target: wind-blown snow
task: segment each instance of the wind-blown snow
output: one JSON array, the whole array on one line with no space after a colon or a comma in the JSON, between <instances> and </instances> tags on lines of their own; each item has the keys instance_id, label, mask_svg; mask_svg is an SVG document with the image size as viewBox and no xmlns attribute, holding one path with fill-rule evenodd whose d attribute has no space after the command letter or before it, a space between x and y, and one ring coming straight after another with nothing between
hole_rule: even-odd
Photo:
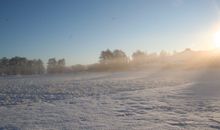
<instances>
[{"instance_id":1,"label":"wind-blown snow","mask_svg":"<svg viewBox=\"0 0 220 130\"><path fill-rule=\"evenodd\" d=\"M29 130L31 129L36 130L40 129L44 130L53 129L71 130L76 129L85 130L110 130L136 130L181 129L220 129L220 101L217 92L220 84L219 77L219 71L208 71L200 72L196 71L166 70L157 70L151 71L130 72L96 73L84 73L60 75L28 76L22 76L0 77L0 130L5 129L19 130L20 129Z\"/></svg>"}]
</instances>

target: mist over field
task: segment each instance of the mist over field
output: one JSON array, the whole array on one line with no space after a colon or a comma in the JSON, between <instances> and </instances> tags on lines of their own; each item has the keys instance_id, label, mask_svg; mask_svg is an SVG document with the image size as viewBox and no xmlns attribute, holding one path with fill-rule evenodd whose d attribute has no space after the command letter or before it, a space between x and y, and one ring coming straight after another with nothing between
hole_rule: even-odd
<instances>
[{"instance_id":1,"label":"mist over field","mask_svg":"<svg viewBox=\"0 0 220 130\"><path fill-rule=\"evenodd\" d=\"M89 129L93 130L102 129L128 129L135 130L158 129L198 129L202 130L213 129L220 129L220 99L219 95L220 91L219 85L220 69L220 57L219 52L207 51L194 51L187 49L181 52L176 52L172 54L163 51L159 54L154 53L150 54L139 51L134 52L130 60L122 50L110 51L111 50L101 51L99 63L88 65L76 65L69 67L65 66L65 59L57 60L54 58L49 59L47 67L44 67L41 60L28 60L24 58L15 57L10 59L4 58L1 59L1 71L2 75L0 78L0 117L5 117L0 119L0 128L4 130L36 129L63 129L67 130L78 129Z\"/></svg>"},{"instance_id":2,"label":"mist over field","mask_svg":"<svg viewBox=\"0 0 220 130\"><path fill-rule=\"evenodd\" d=\"M0 59L0 73L2 76L13 75L28 75L51 74L59 74L81 72L103 72L110 71L108 72L120 71L139 70L162 69L190 69L194 70L203 69L220 69L220 50L204 51L195 51L188 48L184 50L179 52L175 51L171 53L163 50L159 53L149 53L142 51L138 50L133 52L131 56L126 55L125 51L118 49L112 51L108 49L101 51L100 56L97 58L99 62L86 65L80 64L73 65L67 66L64 58L61 59L51 58L48 59L47 63L45 63L40 59L28 59L24 57L20 57L16 56L11 58L4 57Z\"/></svg>"},{"instance_id":3,"label":"mist over field","mask_svg":"<svg viewBox=\"0 0 220 130\"><path fill-rule=\"evenodd\" d=\"M220 0L98 0L0 0L0 130L220 130Z\"/></svg>"},{"instance_id":4,"label":"mist over field","mask_svg":"<svg viewBox=\"0 0 220 130\"><path fill-rule=\"evenodd\" d=\"M69 130L74 129L129 129L133 130L160 129L214 129L219 129L220 116L219 95L219 70L194 71L190 70L166 70L152 69L154 70L140 71L112 72L86 72L71 74L25 76L13 77L15 76L0 77L0 88L1 92L0 97L0 112L1 120L0 125L2 129L65 129Z\"/></svg>"}]
</instances>

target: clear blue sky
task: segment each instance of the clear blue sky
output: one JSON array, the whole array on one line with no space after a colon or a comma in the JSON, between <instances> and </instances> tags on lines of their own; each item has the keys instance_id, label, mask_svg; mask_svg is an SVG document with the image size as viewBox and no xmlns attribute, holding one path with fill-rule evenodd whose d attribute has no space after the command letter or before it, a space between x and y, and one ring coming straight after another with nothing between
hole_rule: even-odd
<instances>
[{"instance_id":1,"label":"clear blue sky","mask_svg":"<svg viewBox=\"0 0 220 130\"><path fill-rule=\"evenodd\" d=\"M49 57L65 58L69 65L78 63L85 64L97 62L101 50L110 49L123 49L129 56L133 52L138 49L151 52L155 51L159 51L163 49L168 51L179 50L189 47L195 47L195 43L199 47L198 42L202 40L213 25L219 22L219 11L220 1L216 0L0 0L0 57L24 56L30 58L40 58L46 61Z\"/></svg>"}]
</instances>

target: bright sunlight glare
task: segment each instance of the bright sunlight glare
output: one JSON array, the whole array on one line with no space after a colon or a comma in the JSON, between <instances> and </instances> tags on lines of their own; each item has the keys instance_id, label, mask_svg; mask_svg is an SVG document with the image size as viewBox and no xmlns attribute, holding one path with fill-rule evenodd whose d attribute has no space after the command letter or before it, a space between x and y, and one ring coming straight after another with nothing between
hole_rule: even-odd
<instances>
[{"instance_id":1,"label":"bright sunlight glare","mask_svg":"<svg viewBox=\"0 0 220 130\"><path fill-rule=\"evenodd\" d=\"M219 31L215 33L214 36L214 43L216 48L220 48L220 31Z\"/></svg>"}]
</instances>

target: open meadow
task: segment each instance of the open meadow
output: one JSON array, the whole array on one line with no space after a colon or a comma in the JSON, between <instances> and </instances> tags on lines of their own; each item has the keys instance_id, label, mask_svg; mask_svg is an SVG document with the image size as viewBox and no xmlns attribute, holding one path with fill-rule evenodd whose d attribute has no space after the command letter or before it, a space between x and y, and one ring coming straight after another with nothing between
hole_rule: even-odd
<instances>
[{"instance_id":1,"label":"open meadow","mask_svg":"<svg viewBox=\"0 0 220 130\"><path fill-rule=\"evenodd\" d=\"M21 129L28 130L47 130L51 129L64 130L80 129L85 130L113 129L116 130L135 129L139 130L154 129L185 129L189 130L194 129L220 129L220 100L218 87L220 83L218 79L220 75L218 70L197 71L189 70L158 70L117 72L85 72L73 74L65 74L33 76L8 76L0 78L0 130L8 129L11 130L17 130Z\"/></svg>"}]
</instances>

